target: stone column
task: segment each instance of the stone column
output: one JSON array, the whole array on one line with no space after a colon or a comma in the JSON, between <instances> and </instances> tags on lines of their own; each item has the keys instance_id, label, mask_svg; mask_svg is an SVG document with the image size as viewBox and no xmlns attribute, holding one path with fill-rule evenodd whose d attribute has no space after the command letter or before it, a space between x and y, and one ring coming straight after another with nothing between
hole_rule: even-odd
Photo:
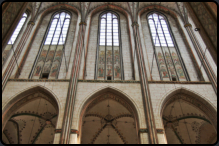
<instances>
[{"instance_id":1,"label":"stone column","mask_svg":"<svg viewBox=\"0 0 219 146\"><path fill-rule=\"evenodd\" d=\"M59 144L61 132L61 129L56 129L55 131L53 144Z\"/></svg>"},{"instance_id":2,"label":"stone column","mask_svg":"<svg viewBox=\"0 0 219 146\"><path fill-rule=\"evenodd\" d=\"M150 97L150 93L149 88L147 77L146 69L144 61L142 48L140 42L140 38L138 26L139 26L137 22L133 22L132 27L133 27L133 31L135 43L135 49L137 57L139 71L139 75L141 84L141 88L142 92L143 101L145 116L147 125L149 141L150 144L158 144L158 140L156 132L156 130L153 113L152 105Z\"/></svg>"},{"instance_id":3,"label":"stone column","mask_svg":"<svg viewBox=\"0 0 219 146\"><path fill-rule=\"evenodd\" d=\"M78 131L73 129L71 129L70 140L69 139L69 144L78 144L78 140L77 142L78 136Z\"/></svg>"},{"instance_id":4,"label":"stone column","mask_svg":"<svg viewBox=\"0 0 219 146\"><path fill-rule=\"evenodd\" d=\"M2 93L4 89L11 74L16 64L16 60L18 60L23 49L25 44L26 43L31 31L32 31L33 26L35 25L34 21L29 21L29 22L25 31L22 37L22 38L17 46L17 48L11 48L14 49L14 54L11 59L4 73L2 73ZM19 68L18 69L19 71Z\"/></svg>"},{"instance_id":5,"label":"stone column","mask_svg":"<svg viewBox=\"0 0 219 146\"><path fill-rule=\"evenodd\" d=\"M205 56L204 52L203 52L201 47L193 31L190 23L187 23L183 26L186 28L187 32L189 35L198 56L201 61L201 63L205 70L207 75L208 75L208 77L212 84L214 90L217 95L217 78L214 73L212 69L210 64L209 64L208 60Z\"/></svg>"},{"instance_id":6,"label":"stone column","mask_svg":"<svg viewBox=\"0 0 219 146\"><path fill-rule=\"evenodd\" d=\"M83 38L85 31L86 27L86 23L85 22L81 22L80 24L78 37L77 44L74 57L73 65L71 73L70 81L68 90L66 102L65 111L63 119L63 122L61 136L60 143L63 144L68 144L70 141L71 131L71 127L73 116L74 106L76 94L77 89L77 85L80 68L81 58L83 50L83 44L84 38Z\"/></svg>"}]
</instances>

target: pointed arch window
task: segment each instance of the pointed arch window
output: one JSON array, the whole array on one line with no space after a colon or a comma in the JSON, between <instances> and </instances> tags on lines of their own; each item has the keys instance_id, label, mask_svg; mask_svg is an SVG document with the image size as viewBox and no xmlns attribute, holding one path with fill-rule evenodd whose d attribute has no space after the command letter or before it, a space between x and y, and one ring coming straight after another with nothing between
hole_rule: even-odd
<instances>
[{"instance_id":1,"label":"pointed arch window","mask_svg":"<svg viewBox=\"0 0 219 146\"><path fill-rule=\"evenodd\" d=\"M105 12L99 16L99 30L97 50L96 67L96 72L95 79L102 80L122 80L123 78L122 52L121 45L121 44L119 24L119 15L113 12Z\"/></svg>"},{"instance_id":2,"label":"pointed arch window","mask_svg":"<svg viewBox=\"0 0 219 146\"><path fill-rule=\"evenodd\" d=\"M2 67L6 61L6 60L8 57L14 44L17 39L18 35L19 37L20 32L24 25L26 21L27 15L26 11L22 16L22 17L19 22L9 41L8 40L8 44L7 44L5 49L4 50L2 54Z\"/></svg>"},{"instance_id":3,"label":"pointed arch window","mask_svg":"<svg viewBox=\"0 0 219 146\"><path fill-rule=\"evenodd\" d=\"M161 80L180 81L184 81L189 80L189 77L185 67L178 48L177 47L176 42L173 35L172 35L170 27L169 27L167 19L163 15L156 12L152 13L150 13L147 18L150 29L151 36L153 41L153 46L158 68L160 75Z\"/></svg>"},{"instance_id":4,"label":"pointed arch window","mask_svg":"<svg viewBox=\"0 0 219 146\"><path fill-rule=\"evenodd\" d=\"M45 38L42 45L36 60L36 62L33 68L31 76L35 79L43 78L56 79L58 76L62 60L63 52L65 45L67 34L69 27L71 17L67 12L63 11L56 13L53 15L46 33Z\"/></svg>"}]
</instances>

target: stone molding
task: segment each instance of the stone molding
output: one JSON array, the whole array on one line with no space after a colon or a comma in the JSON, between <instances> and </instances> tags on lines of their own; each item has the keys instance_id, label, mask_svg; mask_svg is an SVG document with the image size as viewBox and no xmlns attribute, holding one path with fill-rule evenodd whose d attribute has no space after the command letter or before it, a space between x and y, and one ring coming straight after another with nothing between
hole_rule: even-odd
<instances>
[{"instance_id":1,"label":"stone molding","mask_svg":"<svg viewBox=\"0 0 219 146\"><path fill-rule=\"evenodd\" d=\"M144 129L139 129L139 133L149 133L148 129L146 128ZM156 129L157 133L159 134L163 134L164 132L164 130L162 129Z\"/></svg>"},{"instance_id":2,"label":"stone molding","mask_svg":"<svg viewBox=\"0 0 219 146\"><path fill-rule=\"evenodd\" d=\"M87 25L86 22L80 22L79 25Z\"/></svg>"},{"instance_id":3,"label":"stone molding","mask_svg":"<svg viewBox=\"0 0 219 146\"><path fill-rule=\"evenodd\" d=\"M139 133L148 133L148 129L146 128L144 129L139 129Z\"/></svg>"},{"instance_id":4,"label":"stone molding","mask_svg":"<svg viewBox=\"0 0 219 146\"><path fill-rule=\"evenodd\" d=\"M189 27L193 26L189 23L188 23L184 25L184 27L188 27L189 25Z\"/></svg>"},{"instance_id":5,"label":"stone molding","mask_svg":"<svg viewBox=\"0 0 219 146\"><path fill-rule=\"evenodd\" d=\"M9 79L8 81L24 82L68 82L71 80L67 79Z\"/></svg>"},{"instance_id":6,"label":"stone molding","mask_svg":"<svg viewBox=\"0 0 219 146\"><path fill-rule=\"evenodd\" d=\"M126 80L115 80L111 81L107 80L78 80L78 82L88 82L99 83L97 82L106 83L140 83L140 81L128 80L124 81Z\"/></svg>"},{"instance_id":7,"label":"stone molding","mask_svg":"<svg viewBox=\"0 0 219 146\"><path fill-rule=\"evenodd\" d=\"M79 134L79 131L77 130L71 129L71 134Z\"/></svg>"},{"instance_id":8,"label":"stone molding","mask_svg":"<svg viewBox=\"0 0 219 146\"><path fill-rule=\"evenodd\" d=\"M29 21L28 24L30 24L34 26L35 24L35 22L33 21Z\"/></svg>"},{"instance_id":9,"label":"stone molding","mask_svg":"<svg viewBox=\"0 0 219 146\"><path fill-rule=\"evenodd\" d=\"M131 26L133 27L135 24L138 28L139 26L140 25L136 22L133 22Z\"/></svg>"},{"instance_id":10,"label":"stone molding","mask_svg":"<svg viewBox=\"0 0 219 146\"><path fill-rule=\"evenodd\" d=\"M55 129L55 133L61 133L62 129Z\"/></svg>"},{"instance_id":11,"label":"stone molding","mask_svg":"<svg viewBox=\"0 0 219 146\"><path fill-rule=\"evenodd\" d=\"M156 129L158 135L159 134L163 134L164 132L164 130L162 129Z\"/></svg>"},{"instance_id":12,"label":"stone molding","mask_svg":"<svg viewBox=\"0 0 219 146\"><path fill-rule=\"evenodd\" d=\"M151 84L155 83L156 84L211 84L211 82L199 81L148 81L149 85L151 82Z\"/></svg>"}]
</instances>

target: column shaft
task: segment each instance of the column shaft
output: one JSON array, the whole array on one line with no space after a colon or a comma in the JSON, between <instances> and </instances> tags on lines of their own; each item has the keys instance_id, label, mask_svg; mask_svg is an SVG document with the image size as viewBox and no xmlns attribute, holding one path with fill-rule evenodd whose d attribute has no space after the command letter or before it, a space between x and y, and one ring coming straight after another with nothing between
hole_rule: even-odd
<instances>
[{"instance_id":1,"label":"column shaft","mask_svg":"<svg viewBox=\"0 0 219 146\"><path fill-rule=\"evenodd\" d=\"M71 75L67 97L66 101L65 112L63 119L62 131L61 135L61 139L60 143L63 144L68 144L70 139L71 126L73 117L74 107L76 93L77 89L77 85L80 68L81 57L83 48L83 38L85 31L85 25L83 22L80 26L79 31L78 40L74 57L73 65Z\"/></svg>"},{"instance_id":2,"label":"column shaft","mask_svg":"<svg viewBox=\"0 0 219 146\"><path fill-rule=\"evenodd\" d=\"M147 75L144 61L142 48L140 42L141 42L140 39L138 27L136 23L135 24L131 26L133 26L134 37L135 41L135 46L137 58L138 63L139 73L141 85L143 101L144 108L146 121L149 134L149 136L148 134L150 144L157 144L158 142L156 131L156 130L153 113L152 105L150 97L149 84L148 86Z\"/></svg>"},{"instance_id":3,"label":"column shaft","mask_svg":"<svg viewBox=\"0 0 219 146\"><path fill-rule=\"evenodd\" d=\"M16 64L16 62L15 57L18 61L18 57L19 58L25 44L29 36L31 31L32 31L33 25L34 24L28 24L28 25L22 37L22 38L17 46L17 48L12 48L14 49L14 53L13 51L11 52L15 54L12 55L12 57L5 71L2 76L2 93L4 89L11 74Z\"/></svg>"}]
</instances>

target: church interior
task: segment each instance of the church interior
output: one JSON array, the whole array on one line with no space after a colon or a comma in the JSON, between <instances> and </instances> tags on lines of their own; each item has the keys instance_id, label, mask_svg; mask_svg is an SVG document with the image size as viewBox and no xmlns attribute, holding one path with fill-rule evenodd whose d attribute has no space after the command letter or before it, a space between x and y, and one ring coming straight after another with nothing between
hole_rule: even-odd
<instances>
[{"instance_id":1,"label":"church interior","mask_svg":"<svg viewBox=\"0 0 219 146\"><path fill-rule=\"evenodd\" d=\"M9 144L217 144L217 138L217 2L212 2L2 2L2 144Z\"/></svg>"}]
</instances>

